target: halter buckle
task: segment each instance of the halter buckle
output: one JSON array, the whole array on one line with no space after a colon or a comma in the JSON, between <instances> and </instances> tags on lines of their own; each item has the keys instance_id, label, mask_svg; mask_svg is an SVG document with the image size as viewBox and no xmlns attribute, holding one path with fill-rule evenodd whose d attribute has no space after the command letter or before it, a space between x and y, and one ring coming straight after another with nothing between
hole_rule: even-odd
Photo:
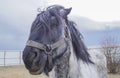
<instances>
[{"instance_id":1,"label":"halter buckle","mask_svg":"<svg viewBox=\"0 0 120 78\"><path fill-rule=\"evenodd\" d=\"M45 53L49 55L52 53L52 46L47 44L46 46L45 44Z\"/></svg>"}]
</instances>

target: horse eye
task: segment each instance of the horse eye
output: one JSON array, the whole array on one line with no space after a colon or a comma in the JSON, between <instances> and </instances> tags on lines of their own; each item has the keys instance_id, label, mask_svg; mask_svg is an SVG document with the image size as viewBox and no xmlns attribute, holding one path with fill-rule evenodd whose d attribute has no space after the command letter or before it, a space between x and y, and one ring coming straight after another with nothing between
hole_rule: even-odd
<instances>
[{"instance_id":1,"label":"horse eye","mask_svg":"<svg viewBox=\"0 0 120 78\"><path fill-rule=\"evenodd\" d=\"M52 16L51 19L51 25L57 25L58 24L57 20L55 16Z\"/></svg>"},{"instance_id":2,"label":"horse eye","mask_svg":"<svg viewBox=\"0 0 120 78\"><path fill-rule=\"evenodd\" d=\"M51 12L51 14L50 12L51 16L55 16L54 13Z\"/></svg>"},{"instance_id":3,"label":"horse eye","mask_svg":"<svg viewBox=\"0 0 120 78\"><path fill-rule=\"evenodd\" d=\"M55 21L53 20L56 20L56 18L57 17L53 16L52 15L51 20Z\"/></svg>"}]
</instances>

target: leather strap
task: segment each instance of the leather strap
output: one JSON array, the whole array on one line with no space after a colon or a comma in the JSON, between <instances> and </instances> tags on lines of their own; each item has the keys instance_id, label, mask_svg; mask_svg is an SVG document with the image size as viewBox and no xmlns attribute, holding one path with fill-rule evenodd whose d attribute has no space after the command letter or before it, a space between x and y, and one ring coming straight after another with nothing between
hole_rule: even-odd
<instances>
[{"instance_id":1,"label":"leather strap","mask_svg":"<svg viewBox=\"0 0 120 78\"><path fill-rule=\"evenodd\" d=\"M32 40L28 40L26 44L28 46L34 47L40 49L45 50L45 48L43 44L37 42Z\"/></svg>"},{"instance_id":2,"label":"leather strap","mask_svg":"<svg viewBox=\"0 0 120 78\"><path fill-rule=\"evenodd\" d=\"M28 46L34 47L39 49L43 50L47 51L45 50L49 47L51 47L52 50L56 48L61 46L62 44L66 43L66 41L70 40L67 38L63 38L61 39L55 43L51 45L49 44L43 44L32 40L28 40L26 44Z\"/></svg>"}]
</instances>

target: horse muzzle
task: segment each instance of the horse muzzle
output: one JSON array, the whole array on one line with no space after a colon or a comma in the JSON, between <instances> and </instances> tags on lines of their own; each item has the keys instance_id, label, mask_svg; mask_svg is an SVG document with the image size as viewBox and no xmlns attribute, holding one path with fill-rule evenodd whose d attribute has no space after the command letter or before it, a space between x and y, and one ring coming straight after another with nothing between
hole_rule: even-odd
<instances>
[{"instance_id":1,"label":"horse muzzle","mask_svg":"<svg viewBox=\"0 0 120 78\"><path fill-rule=\"evenodd\" d=\"M23 59L25 66L29 71L32 75L36 75L41 74L44 70L46 63L47 59L47 55L46 57L45 53L41 52L40 53L38 49L38 52L36 49L32 50L28 47L27 46L24 50L23 55L24 58ZM27 49L28 49L28 50L27 51ZM32 52L29 52L30 51Z\"/></svg>"}]
</instances>

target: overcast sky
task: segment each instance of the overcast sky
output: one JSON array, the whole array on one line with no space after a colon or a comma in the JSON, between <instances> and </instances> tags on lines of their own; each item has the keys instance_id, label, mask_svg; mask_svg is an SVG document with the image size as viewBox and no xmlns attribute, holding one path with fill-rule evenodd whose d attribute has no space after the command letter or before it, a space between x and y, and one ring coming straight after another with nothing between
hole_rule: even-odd
<instances>
[{"instance_id":1,"label":"overcast sky","mask_svg":"<svg viewBox=\"0 0 120 78\"><path fill-rule=\"evenodd\" d=\"M71 6L73 7L72 14L77 15L84 16L92 19L98 21L111 21L120 20L120 0L48 0L49 2L47 3L58 3L65 6L69 7Z\"/></svg>"},{"instance_id":2,"label":"overcast sky","mask_svg":"<svg viewBox=\"0 0 120 78\"><path fill-rule=\"evenodd\" d=\"M62 5L66 7L72 7L72 10L70 15L69 16L69 17L74 16L74 20L75 18L76 17L82 17L80 21L81 21L81 25L79 28L83 33L84 36L84 32L91 31L94 33L99 33L99 31L102 32L106 27L108 25L114 29L118 29L120 26L120 8L119 10L120 5L120 1L118 0L0 0L0 50L7 49L23 49L23 48L28 37L30 28L32 23L36 16L38 12L37 11L38 8L42 8L46 7L50 5L58 4ZM87 33L85 36L86 39L89 39L87 36L92 36ZM88 40L87 43L92 44L92 43L93 42ZM77 22L79 22L78 19ZM113 31L116 32L116 30ZM99 38L98 36L97 38ZM110 23L111 22L113 23ZM83 25L85 26L82 26Z\"/></svg>"}]
</instances>

